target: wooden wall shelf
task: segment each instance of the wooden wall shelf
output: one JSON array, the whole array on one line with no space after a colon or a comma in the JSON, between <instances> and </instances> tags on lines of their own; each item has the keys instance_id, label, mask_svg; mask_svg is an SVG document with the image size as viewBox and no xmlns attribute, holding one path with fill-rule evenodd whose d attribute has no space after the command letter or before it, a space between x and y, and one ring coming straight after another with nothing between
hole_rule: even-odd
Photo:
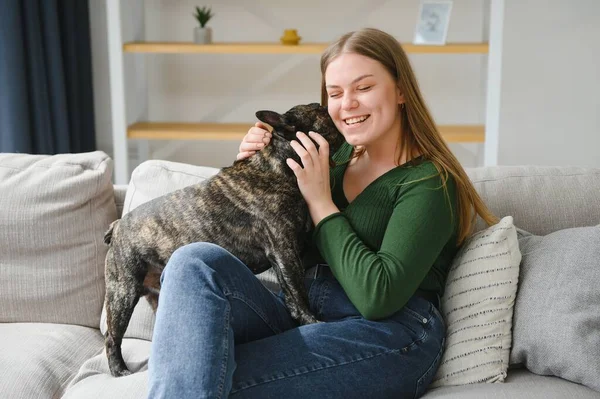
<instances>
[{"instance_id":1,"label":"wooden wall shelf","mask_svg":"<svg viewBox=\"0 0 600 399\"><path fill-rule=\"evenodd\" d=\"M188 53L225 54L321 54L329 44L327 43L308 43L296 45L283 45L279 43L216 43L205 45L201 45L190 42L129 42L123 44L123 51L127 53L179 53L184 54ZM401 45L407 53L428 54L446 54L450 53L461 54L488 54L489 47L487 43L449 43L445 45L416 45L408 43Z\"/></svg>"},{"instance_id":2,"label":"wooden wall shelf","mask_svg":"<svg viewBox=\"0 0 600 399\"><path fill-rule=\"evenodd\" d=\"M247 94L260 93L262 89L283 76L293 68L303 62L304 56L319 57L332 42L323 38L318 42L302 42L298 45L284 45L274 37L272 41L220 42L203 45L194 43L191 39L175 41L147 40L142 29L128 30L129 39L123 40L123 24L133 22L138 26L145 26L145 8L143 0L133 0L135 7L126 7L129 13L135 8L134 16L137 21L131 21L131 15L121 18L124 0L106 0L108 55L109 55L111 120L115 166L115 183L126 185L130 178L128 142L135 142L138 148L137 162L152 158L150 140L172 141L157 153L166 158L184 143L175 142L189 140L240 141L253 123L234 123L202 122L201 118L196 123L147 122L153 119L148 113L148 84L144 76L135 76L136 81L130 88L125 85L125 67L134 68L140 63L154 62L154 57L145 57L146 53L166 56L177 54L197 55L208 54L252 55L257 54L290 55L304 55L301 57L288 57L283 62L271 63L267 72L249 87L244 89ZM483 165L497 164L500 104L502 45L505 0L492 0L488 6L489 18L483 15L483 26L489 29L481 35L474 33L473 38L476 42L451 42L444 45L416 45L409 39L399 41L408 55L471 55L474 62L485 61L487 73L485 104L485 122L476 124L439 125L440 131L447 143L471 143L484 145ZM138 99L145 102L141 108L143 116L139 115L133 120L138 123L129 124L131 113L127 111L126 92L133 88ZM224 106L205 116L204 121L218 121L224 118ZM262 6L258 7L252 2L240 2L245 10L260 17ZM364 0L361 7L378 8L383 2ZM354 24L351 18L337 21L336 28ZM123 62L129 55L139 55L133 65ZM364 17L362 9L356 12L356 18ZM141 83L145 86L140 91L137 83ZM442 62L437 56L432 62Z\"/></svg>"},{"instance_id":3,"label":"wooden wall shelf","mask_svg":"<svg viewBox=\"0 0 600 399\"><path fill-rule=\"evenodd\" d=\"M129 126L127 130L127 137L131 139L160 140L227 140L240 141L244 136L253 123L176 123L154 122L139 122ZM485 142L485 129L483 125L441 125L439 128L442 135L447 142Z\"/></svg>"}]
</instances>

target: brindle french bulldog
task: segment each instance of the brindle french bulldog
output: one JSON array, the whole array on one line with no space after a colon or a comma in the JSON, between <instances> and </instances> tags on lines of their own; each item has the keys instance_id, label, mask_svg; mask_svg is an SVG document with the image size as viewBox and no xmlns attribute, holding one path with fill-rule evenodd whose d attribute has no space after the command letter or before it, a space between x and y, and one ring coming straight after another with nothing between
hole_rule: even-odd
<instances>
[{"instance_id":1,"label":"brindle french bulldog","mask_svg":"<svg viewBox=\"0 0 600 399\"><path fill-rule=\"evenodd\" d=\"M111 224L103 239L109 247L105 263L107 331L105 338L105 347L112 376L130 375L121 353L122 339L139 298L144 295L156 312L160 287L160 275L173 252L179 247L196 242L210 242L221 246L245 263L255 275L273 267L292 316L303 325L318 322L308 307L308 297L304 287L304 269L300 259L304 243L312 223L307 206L299 190L295 176L286 163L287 157L301 161L290 145L297 131L320 133L329 143L331 155L343 142L343 137L338 131L325 108L315 103L295 106L282 115L272 111L257 111L257 118L273 127L271 143L249 159L236 161L202 183L186 187L144 203Z\"/></svg>"}]
</instances>

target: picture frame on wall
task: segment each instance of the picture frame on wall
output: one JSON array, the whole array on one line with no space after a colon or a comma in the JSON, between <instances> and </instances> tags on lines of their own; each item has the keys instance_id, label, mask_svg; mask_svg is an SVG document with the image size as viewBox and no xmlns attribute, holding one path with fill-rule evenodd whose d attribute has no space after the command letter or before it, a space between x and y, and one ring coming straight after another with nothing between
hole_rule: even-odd
<instances>
[{"instance_id":1,"label":"picture frame on wall","mask_svg":"<svg viewBox=\"0 0 600 399\"><path fill-rule=\"evenodd\" d=\"M449 0L439 0L435 1L423 0L420 5L413 44L430 45L444 45L446 41L453 1Z\"/></svg>"}]
</instances>

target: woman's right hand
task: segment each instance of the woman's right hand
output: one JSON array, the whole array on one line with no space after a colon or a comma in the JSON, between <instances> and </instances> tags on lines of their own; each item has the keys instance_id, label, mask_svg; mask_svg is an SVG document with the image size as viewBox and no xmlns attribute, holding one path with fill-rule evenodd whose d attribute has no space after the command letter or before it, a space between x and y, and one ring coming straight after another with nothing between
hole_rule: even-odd
<instances>
[{"instance_id":1,"label":"woman's right hand","mask_svg":"<svg viewBox=\"0 0 600 399\"><path fill-rule=\"evenodd\" d=\"M236 158L238 160L243 160L255 154L259 150L265 147L269 143L272 136L265 124L259 121L254 126L250 128L248 132L244 137L239 147L239 152Z\"/></svg>"}]
</instances>

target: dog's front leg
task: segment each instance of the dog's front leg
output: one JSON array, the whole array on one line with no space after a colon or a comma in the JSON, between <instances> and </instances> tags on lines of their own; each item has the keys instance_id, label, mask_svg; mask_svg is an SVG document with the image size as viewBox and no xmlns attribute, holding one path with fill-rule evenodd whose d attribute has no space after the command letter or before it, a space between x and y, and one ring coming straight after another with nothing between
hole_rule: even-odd
<instances>
[{"instance_id":1,"label":"dog's front leg","mask_svg":"<svg viewBox=\"0 0 600 399\"><path fill-rule=\"evenodd\" d=\"M304 283L304 268L297 251L291 248L285 249L278 248L277 250L270 251L268 255L282 290L285 295L285 301L286 305L290 311L291 316L303 325L315 323L319 322L310 310L308 296Z\"/></svg>"}]
</instances>

